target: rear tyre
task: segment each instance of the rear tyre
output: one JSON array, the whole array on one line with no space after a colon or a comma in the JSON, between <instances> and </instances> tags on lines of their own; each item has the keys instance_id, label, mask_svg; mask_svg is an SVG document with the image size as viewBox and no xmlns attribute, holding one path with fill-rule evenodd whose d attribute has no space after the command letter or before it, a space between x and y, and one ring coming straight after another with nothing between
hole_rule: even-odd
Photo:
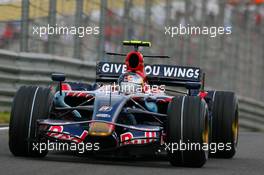
<instances>
[{"instance_id":1,"label":"rear tyre","mask_svg":"<svg viewBox=\"0 0 264 175\"><path fill-rule=\"evenodd\" d=\"M238 132L239 128L238 121L238 102L237 98L233 92L215 91L213 98L212 115L212 125L211 142L215 144L220 145L220 144L225 145L225 148L220 150L219 149L214 153L210 153L210 157L221 158L231 158L235 155L238 142Z\"/></svg>"},{"instance_id":2,"label":"rear tyre","mask_svg":"<svg viewBox=\"0 0 264 175\"><path fill-rule=\"evenodd\" d=\"M37 138L36 133L37 128L36 127L36 120L41 119L46 119L49 115L53 100L53 96L48 88L35 87L31 86L27 87L23 85L17 92L14 98L12 106L11 113L9 128L9 148L13 155L18 156L27 156L42 157L46 155L47 151L40 152L33 148L33 141L35 145L40 141L36 141Z\"/></svg>"},{"instance_id":3,"label":"rear tyre","mask_svg":"<svg viewBox=\"0 0 264 175\"><path fill-rule=\"evenodd\" d=\"M204 165L208 157L208 149L202 149L204 144L208 144L209 126L207 105L204 100L201 100L200 97L188 96L180 96L173 98L168 107L168 111L167 134L167 145L170 144L172 149L172 143L178 145L178 149L173 151L174 150L167 150L168 155L170 163L174 166L200 167ZM181 143L198 145L197 149L184 149L186 150L179 149Z\"/></svg>"}]
</instances>

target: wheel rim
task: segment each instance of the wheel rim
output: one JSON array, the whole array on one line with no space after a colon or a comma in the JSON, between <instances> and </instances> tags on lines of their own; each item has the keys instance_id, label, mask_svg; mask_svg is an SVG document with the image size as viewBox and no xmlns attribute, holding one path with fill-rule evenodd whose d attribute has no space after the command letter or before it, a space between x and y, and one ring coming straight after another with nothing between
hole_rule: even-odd
<instances>
[{"instance_id":1,"label":"wheel rim","mask_svg":"<svg viewBox=\"0 0 264 175\"><path fill-rule=\"evenodd\" d=\"M235 119L232 123L232 130L233 138L235 146L237 145L238 139L238 129L239 131L238 126L238 110L236 110L235 115Z\"/></svg>"},{"instance_id":2,"label":"wheel rim","mask_svg":"<svg viewBox=\"0 0 264 175\"><path fill-rule=\"evenodd\" d=\"M208 116L206 115L205 119L204 130L202 134L203 142L204 143L208 144L209 142L209 129L208 120Z\"/></svg>"}]
</instances>

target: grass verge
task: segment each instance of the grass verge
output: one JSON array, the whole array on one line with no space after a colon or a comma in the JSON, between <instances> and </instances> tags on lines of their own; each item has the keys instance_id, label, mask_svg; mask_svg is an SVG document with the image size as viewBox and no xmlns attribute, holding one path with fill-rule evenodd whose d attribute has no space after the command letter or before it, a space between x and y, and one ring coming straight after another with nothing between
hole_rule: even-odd
<instances>
[{"instance_id":1,"label":"grass verge","mask_svg":"<svg viewBox=\"0 0 264 175\"><path fill-rule=\"evenodd\" d=\"M0 124L5 123L9 123L10 117L10 113L8 112L0 112Z\"/></svg>"}]
</instances>

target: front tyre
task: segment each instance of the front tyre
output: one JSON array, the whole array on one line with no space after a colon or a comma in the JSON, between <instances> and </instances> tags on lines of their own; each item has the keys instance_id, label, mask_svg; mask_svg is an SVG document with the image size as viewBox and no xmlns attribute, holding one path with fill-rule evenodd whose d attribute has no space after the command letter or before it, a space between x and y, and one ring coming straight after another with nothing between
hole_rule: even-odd
<instances>
[{"instance_id":1,"label":"front tyre","mask_svg":"<svg viewBox=\"0 0 264 175\"><path fill-rule=\"evenodd\" d=\"M14 98L12 106L10 119L9 130L9 148L13 155L18 156L27 156L42 157L46 155L47 151L40 152L33 148L33 144L36 140L36 120L41 119L46 119L49 115L53 100L53 96L48 88L45 88L30 86L29 87L23 86L17 92Z\"/></svg>"},{"instance_id":2,"label":"front tyre","mask_svg":"<svg viewBox=\"0 0 264 175\"><path fill-rule=\"evenodd\" d=\"M200 167L204 165L208 157L208 149L203 149L203 146L208 144L209 128L208 111L206 102L199 97L189 96L180 96L173 98L168 107L168 111L167 134L167 145L170 144L172 149L172 144L178 145L178 149L174 150L171 149L167 151L170 163L174 166ZM185 143L187 145L196 144L195 148L187 148L183 150L179 149L181 143Z\"/></svg>"}]
</instances>

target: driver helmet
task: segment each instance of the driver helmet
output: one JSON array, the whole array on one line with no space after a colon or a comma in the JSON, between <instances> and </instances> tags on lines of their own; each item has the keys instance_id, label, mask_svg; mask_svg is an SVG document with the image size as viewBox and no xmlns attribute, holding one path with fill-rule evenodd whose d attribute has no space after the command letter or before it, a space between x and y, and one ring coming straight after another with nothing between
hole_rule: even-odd
<instances>
[{"instance_id":1,"label":"driver helmet","mask_svg":"<svg viewBox=\"0 0 264 175\"><path fill-rule=\"evenodd\" d=\"M128 72L124 74L123 74L119 77L118 82L120 88L120 92L127 93L125 94L138 93L142 93L143 91L144 80L141 76L136 73L132 72Z\"/></svg>"}]
</instances>

